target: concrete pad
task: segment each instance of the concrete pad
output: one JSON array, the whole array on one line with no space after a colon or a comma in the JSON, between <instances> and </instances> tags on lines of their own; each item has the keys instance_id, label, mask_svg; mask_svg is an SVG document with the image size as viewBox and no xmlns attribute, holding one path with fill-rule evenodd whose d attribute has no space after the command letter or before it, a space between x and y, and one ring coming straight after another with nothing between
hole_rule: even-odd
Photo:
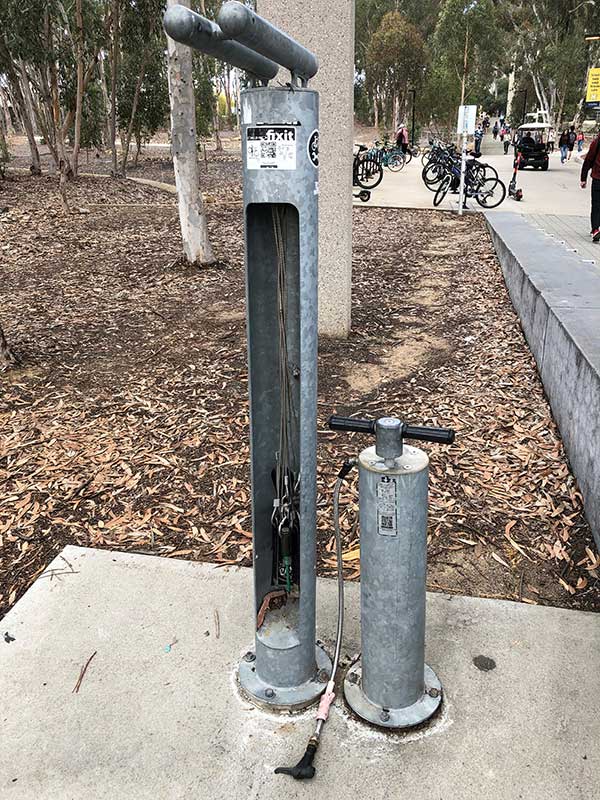
<instances>
[{"instance_id":1,"label":"concrete pad","mask_svg":"<svg viewBox=\"0 0 600 800\"><path fill-rule=\"evenodd\" d=\"M296 763L313 728L314 710L295 716L273 716L253 708L237 696L234 677L236 662L252 640L251 571L68 546L1 623L15 641L0 640L0 797L12 800L72 799L115 800L202 798L218 799L359 797L380 800L402 797L427 800L561 800L598 797L600 710L597 676L600 668L600 627L594 614L489 600L432 594L428 598L428 660L446 687L443 714L430 728L403 736L383 734L352 719L338 699L325 732L314 781L303 784L273 773L274 766ZM319 583L319 635L330 646L335 630L336 583L324 580ZM358 584L347 586L348 623L344 651L348 657L359 651ZM473 664L478 655L493 659L496 668L486 671ZM95 651L77 694L73 692L82 666Z\"/></svg>"}]
</instances>

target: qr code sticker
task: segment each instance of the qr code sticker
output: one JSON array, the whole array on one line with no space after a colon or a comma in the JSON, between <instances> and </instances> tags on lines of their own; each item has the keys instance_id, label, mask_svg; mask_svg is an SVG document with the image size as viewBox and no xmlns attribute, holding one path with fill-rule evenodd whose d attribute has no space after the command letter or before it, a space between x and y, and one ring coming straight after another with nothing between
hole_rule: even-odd
<instances>
[{"instance_id":1,"label":"qr code sticker","mask_svg":"<svg viewBox=\"0 0 600 800\"><path fill-rule=\"evenodd\" d=\"M394 526L394 521L393 516L389 515L380 515L380 526L385 529L389 530L393 530Z\"/></svg>"},{"instance_id":2,"label":"qr code sticker","mask_svg":"<svg viewBox=\"0 0 600 800\"><path fill-rule=\"evenodd\" d=\"M275 159L277 155L277 146L275 142L261 142L261 158Z\"/></svg>"}]
</instances>

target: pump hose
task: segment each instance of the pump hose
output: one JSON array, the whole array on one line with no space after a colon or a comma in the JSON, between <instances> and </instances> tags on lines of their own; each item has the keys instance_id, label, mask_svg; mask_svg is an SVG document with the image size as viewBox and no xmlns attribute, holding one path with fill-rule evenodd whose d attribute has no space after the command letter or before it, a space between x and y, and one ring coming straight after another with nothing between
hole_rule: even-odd
<instances>
[{"instance_id":1,"label":"pump hose","mask_svg":"<svg viewBox=\"0 0 600 800\"><path fill-rule=\"evenodd\" d=\"M333 515L336 546L338 595L338 610L336 640L331 675L325 690L322 695L317 714L317 721L314 733L309 740L306 750L298 764L293 767L279 767L275 769L275 774L287 774L298 780L313 778L316 772L313 762L318 748L323 727L328 717L330 707L335 699L335 680L340 658L343 634L344 616L344 585L342 540L339 521L339 496L343 482L356 463L356 459L348 459L344 463L337 477L333 494Z\"/></svg>"}]
</instances>

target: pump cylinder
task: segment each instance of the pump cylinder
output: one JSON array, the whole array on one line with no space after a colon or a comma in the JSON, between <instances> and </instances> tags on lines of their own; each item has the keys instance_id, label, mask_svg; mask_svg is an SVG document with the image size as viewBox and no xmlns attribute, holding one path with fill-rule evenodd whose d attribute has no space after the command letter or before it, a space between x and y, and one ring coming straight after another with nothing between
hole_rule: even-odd
<instances>
[{"instance_id":1,"label":"pump cylinder","mask_svg":"<svg viewBox=\"0 0 600 800\"><path fill-rule=\"evenodd\" d=\"M372 723L389 727L408 727L422 722L434 712L440 702L441 687L435 675L424 661L427 543L428 455L420 449L405 444L397 458L386 458L372 446L364 450L359 457L361 567L361 661L348 672L344 687L347 700L355 712Z\"/></svg>"}]
</instances>

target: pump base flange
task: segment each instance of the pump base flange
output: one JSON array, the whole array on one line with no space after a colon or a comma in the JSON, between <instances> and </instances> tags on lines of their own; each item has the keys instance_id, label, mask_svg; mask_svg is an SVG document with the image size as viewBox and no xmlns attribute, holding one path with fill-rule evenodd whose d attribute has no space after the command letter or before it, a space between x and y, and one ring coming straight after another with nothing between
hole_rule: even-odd
<instances>
[{"instance_id":1,"label":"pump base flange","mask_svg":"<svg viewBox=\"0 0 600 800\"><path fill-rule=\"evenodd\" d=\"M316 662L316 673L314 678L300 685L289 687L277 687L262 680L255 671L255 662L246 660L240 662L238 670L238 680L242 695L256 705L264 709L274 711L299 711L308 707L315 703L326 688L332 668L332 662L322 646L316 644L315 648Z\"/></svg>"},{"instance_id":2,"label":"pump base flange","mask_svg":"<svg viewBox=\"0 0 600 800\"><path fill-rule=\"evenodd\" d=\"M422 724L432 716L440 706L442 698L442 686L436 674L427 664L424 668L424 681L425 689L423 695L413 704L404 708L385 708L370 701L362 690L362 667L359 660L348 669L344 681L344 695L347 702L353 711L364 720L376 726L394 729L410 728Z\"/></svg>"}]
</instances>

